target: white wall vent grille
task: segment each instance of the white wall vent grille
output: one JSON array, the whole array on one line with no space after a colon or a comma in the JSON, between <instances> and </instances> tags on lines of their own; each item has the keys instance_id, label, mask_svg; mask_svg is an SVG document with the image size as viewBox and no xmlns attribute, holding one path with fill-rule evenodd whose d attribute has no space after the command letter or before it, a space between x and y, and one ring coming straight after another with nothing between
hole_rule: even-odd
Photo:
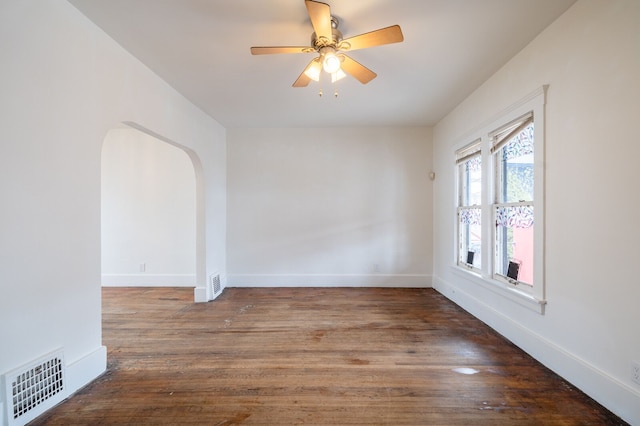
<instances>
[{"instance_id":1,"label":"white wall vent grille","mask_svg":"<svg viewBox=\"0 0 640 426\"><path fill-rule=\"evenodd\" d=\"M4 376L8 425L23 425L32 420L47 410L63 400L66 396L65 364L62 350L60 349L19 368L5 374Z\"/></svg>"},{"instance_id":2,"label":"white wall vent grille","mask_svg":"<svg viewBox=\"0 0 640 426\"><path fill-rule=\"evenodd\" d=\"M221 290L221 286L220 275L218 274L214 274L210 275L210 287L212 297L217 295L219 294Z\"/></svg>"}]
</instances>

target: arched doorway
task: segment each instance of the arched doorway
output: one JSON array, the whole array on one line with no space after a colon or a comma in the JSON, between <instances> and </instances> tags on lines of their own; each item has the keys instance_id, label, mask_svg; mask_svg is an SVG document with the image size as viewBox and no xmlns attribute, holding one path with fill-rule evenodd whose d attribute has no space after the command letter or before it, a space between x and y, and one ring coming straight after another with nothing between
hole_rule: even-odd
<instances>
[{"instance_id":1,"label":"arched doorway","mask_svg":"<svg viewBox=\"0 0 640 426\"><path fill-rule=\"evenodd\" d=\"M189 150L133 123L126 123L128 127L115 128L108 132L104 140L102 151L102 204L101 208L102 260L102 286L174 286L195 287L197 282L198 266L204 250L199 234L199 211L202 207L202 197L199 179L201 172L197 156Z\"/></svg>"}]
</instances>

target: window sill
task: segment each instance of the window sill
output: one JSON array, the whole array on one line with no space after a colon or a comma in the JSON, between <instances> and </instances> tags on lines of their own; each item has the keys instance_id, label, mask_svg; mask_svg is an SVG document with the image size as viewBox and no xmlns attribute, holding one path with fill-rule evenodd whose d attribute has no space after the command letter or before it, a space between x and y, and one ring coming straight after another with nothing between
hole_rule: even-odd
<instances>
[{"instance_id":1,"label":"window sill","mask_svg":"<svg viewBox=\"0 0 640 426\"><path fill-rule=\"evenodd\" d=\"M547 301L538 299L527 292L521 290L512 285L496 280L482 276L477 272L461 267L453 264L452 269L455 274L467 280L479 285L492 292L532 310L544 316Z\"/></svg>"}]
</instances>

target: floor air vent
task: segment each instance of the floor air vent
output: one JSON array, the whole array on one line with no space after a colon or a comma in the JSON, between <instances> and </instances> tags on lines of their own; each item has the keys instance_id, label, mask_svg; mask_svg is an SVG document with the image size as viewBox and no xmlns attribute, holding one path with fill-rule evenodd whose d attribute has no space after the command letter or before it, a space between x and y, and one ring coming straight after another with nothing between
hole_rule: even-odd
<instances>
[{"instance_id":1,"label":"floor air vent","mask_svg":"<svg viewBox=\"0 0 640 426\"><path fill-rule=\"evenodd\" d=\"M220 293L221 289L221 285L220 276L219 274L212 274L210 277L210 286L212 297L216 296Z\"/></svg>"},{"instance_id":2,"label":"floor air vent","mask_svg":"<svg viewBox=\"0 0 640 426\"><path fill-rule=\"evenodd\" d=\"M64 399L66 395L65 365L62 350L57 350L29 364L5 374L4 379L5 385L8 425L23 425L35 418Z\"/></svg>"}]
</instances>

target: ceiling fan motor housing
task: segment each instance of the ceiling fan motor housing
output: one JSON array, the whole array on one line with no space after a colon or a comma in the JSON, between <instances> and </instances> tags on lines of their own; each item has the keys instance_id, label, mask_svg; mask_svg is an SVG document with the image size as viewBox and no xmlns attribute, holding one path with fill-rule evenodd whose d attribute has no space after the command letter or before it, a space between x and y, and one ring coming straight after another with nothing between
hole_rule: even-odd
<instances>
[{"instance_id":1,"label":"ceiling fan motor housing","mask_svg":"<svg viewBox=\"0 0 640 426\"><path fill-rule=\"evenodd\" d=\"M329 40L324 37L318 37L314 31L311 36L311 45L314 46L317 51L320 52L320 49L327 46L331 46L337 48L338 45L343 38L342 33L338 29L338 19L332 16L331 19L332 36L332 40Z\"/></svg>"}]
</instances>

